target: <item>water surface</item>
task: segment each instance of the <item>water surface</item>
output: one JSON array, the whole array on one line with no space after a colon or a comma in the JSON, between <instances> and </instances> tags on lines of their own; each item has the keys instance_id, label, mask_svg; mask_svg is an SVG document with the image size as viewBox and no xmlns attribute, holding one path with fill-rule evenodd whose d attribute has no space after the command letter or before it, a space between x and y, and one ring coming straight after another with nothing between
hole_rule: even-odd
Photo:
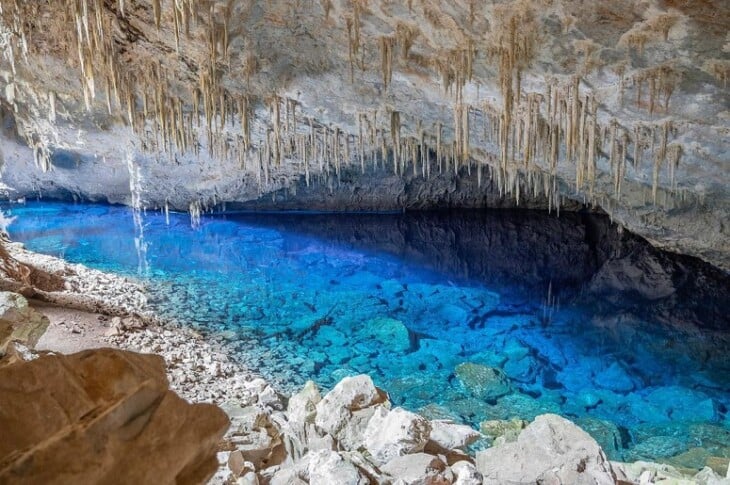
<instances>
[{"instance_id":1,"label":"water surface","mask_svg":"<svg viewBox=\"0 0 730 485\"><path fill-rule=\"evenodd\" d=\"M613 459L651 459L700 468L708 456L730 457L730 323L729 276L691 258L661 253L595 215L563 214L558 218L537 212L487 211L399 214L248 214L208 216L194 229L187 214L142 214L143 226L135 227L131 209L102 205L37 202L5 207L17 220L8 228L13 239L25 242L28 248L100 269L143 278L149 282L152 302L159 312L209 332L224 332L237 340L238 358L289 392L309 378L328 388L344 376L368 372L397 404L432 417L449 417L478 426L482 420L520 418L528 420L548 411L572 418L597 438Z\"/></svg>"}]
</instances>

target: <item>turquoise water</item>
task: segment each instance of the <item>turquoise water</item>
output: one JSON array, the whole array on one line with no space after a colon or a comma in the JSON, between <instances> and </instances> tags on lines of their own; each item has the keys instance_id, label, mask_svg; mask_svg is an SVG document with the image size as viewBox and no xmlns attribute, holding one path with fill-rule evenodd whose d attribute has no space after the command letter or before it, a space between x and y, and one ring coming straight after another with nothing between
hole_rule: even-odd
<instances>
[{"instance_id":1,"label":"turquoise water","mask_svg":"<svg viewBox=\"0 0 730 485\"><path fill-rule=\"evenodd\" d=\"M491 211L407 214L249 214L206 216L195 229L186 214L143 213L142 238L129 208L102 205L38 202L4 207L17 220L8 228L12 238L24 242L29 249L108 271L140 277L149 283L150 298L159 312L209 332L225 332L237 341L238 358L276 383L283 391L291 391L310 378L327 388L350 374L369 373L396 403L432 417L449 417L476 425L487 419L531 418L552 411L570 417L596 437L613 459L651 459L698 466L705 456L730 456L730 325L729 276L689 258L662 253L595 216L567 213L558 218L534 212Z\"/></svg>"}]
</instances>

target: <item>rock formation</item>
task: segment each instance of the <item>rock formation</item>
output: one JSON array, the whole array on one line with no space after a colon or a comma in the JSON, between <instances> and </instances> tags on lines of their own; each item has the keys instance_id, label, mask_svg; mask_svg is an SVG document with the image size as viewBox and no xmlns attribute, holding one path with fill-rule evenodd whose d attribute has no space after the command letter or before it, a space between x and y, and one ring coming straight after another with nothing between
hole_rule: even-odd
<instances>
[{"instance_id":1,"label":"rock formation","mask_svg":"<svg viewBox=\"0 0 730 485\"><path fill-rule=\"evenodd\" d=\"M57 196L121 202L138 207L190 210L193 217L210 208L271 207L345 209L385 209L455 206L524 206L551 208L586 202L602 208L623 225L663 247L696 255L728 269L728 132L730 45L727 30L730 9L725 1L686 2L670 0L587 2L575 0L535 0L476 2L325 0L318 1L66 0L55 2L0 1L2 132L3 181L10 197Z\"/></svg>"},{"instance_id":2,"label":"rock formation","mask_svg":"<svg viewBox=\"0 0 730 485\"><path fill-rule=\"evenodd\" d=\"M689 475L670 466L644 462L630 464L610 462L597 442L574 423L556 415L548 414L539 416L530 424L519 421L491 423L483 428L496 438L490 447L476 453L476 461L468 452L473 443L487 438L469 427L444 420L430 420L392 405L383 391L375 387L367 375L344 378L323 398L312 381L290 398L285 411L282 402L272 401L245 407L228 407L233 423L228 435L228 481L246 484L318 484L341 485L381 484L429 485L534 484L538 483L606 485L642 483L668 483L661 480L673 480L677 483L727 485L728 481L708 467Z\"/></svg>"},{"instance_id":3,"label":"rock formation","mask_svg":"<svg viewBox=\"0 0 730 485\"><path fill-rule=\"evenodd\" d=\"M188 403L169 391L162 357L107 349L101 349L70 355L44 355L28 362L18 362L0 368L0 428L4 431L0 446L0 482L7 483L175 483L201 483L207 480L217 468L215 452L228 423L225 413L211 405Z\"/></svg>"},{"instance_id":4,"label":"rock formation","mask_svg":"<svg viewBox=\"0 0 730 485\"><path fill-rule=\"evenodd\" d=\"M49 325L49 319L29 306L27 300L19 294L0 291L0 428L2 432L0 443L0 483L204 483L217 469L216 453L220 440L228 426L228 419L220 409L208 404L189 404L169 389L163 357L110 349L90 350L70 355L34 354L28 348L33 348Z\"/></svg>"},{"instance_id":5,"label":"rock formation","mask_svg":"<svg viewBox=\"0 0 730 485\"><path fill-rule=\"evenodd\" d=\"M9 292L0 292L0 358L5 354L8 347L12 342L19 342L25 346L33 348L49 325L49 319L29 306L27 300L21 295Z\"/></svg>"}]
</instances>

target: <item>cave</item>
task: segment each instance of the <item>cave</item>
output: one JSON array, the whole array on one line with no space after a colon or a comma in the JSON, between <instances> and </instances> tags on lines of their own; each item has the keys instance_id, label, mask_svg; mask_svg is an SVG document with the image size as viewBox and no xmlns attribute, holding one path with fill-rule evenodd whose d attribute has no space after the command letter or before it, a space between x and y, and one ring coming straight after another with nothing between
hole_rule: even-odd
<instances>
[{"instance_id":1,"label":"cave","mask_svg":"<svg viewBox=\"0 0 730 485\"><path fill-rule=\"evenodd\" d=\"M724 0L451 0L0 0L0 483L453 484L561 483L565 484L730 483L730 5Z\"/></svg>"}]
</instances>

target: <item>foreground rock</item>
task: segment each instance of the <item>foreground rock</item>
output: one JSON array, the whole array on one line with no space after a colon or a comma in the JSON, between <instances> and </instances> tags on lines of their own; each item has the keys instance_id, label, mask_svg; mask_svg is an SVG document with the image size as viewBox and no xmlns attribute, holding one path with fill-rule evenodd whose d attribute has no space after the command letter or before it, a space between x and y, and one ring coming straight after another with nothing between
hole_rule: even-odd
<instances>
[{"instance_id":1,"label":"foreground rock","mask_svg":"<svg viewBox=\"0 0 730 485\"><path fill-rule=\"evenodd\" d=\"M86 351L69 356L43 355L32 361L20 362L0 368L0 426L3 438L0 442L0 483L44 483L63 481L67 483L204 483L217 469L216 448L228 425L228 420L221 410L212 405L187 403L169 390L162 357L108 349Z\"/></svg>"},{"instance_id":2,"label":"foreground rock","mask_svg":"<svg viewBox=\"0 0 730 485\"><path fill-rule=\"evenodd\" d=\"M217 482L268 485L300 484L354 485L369 484L429 485L474 485L529 484L600 485L657 483L730 485L727 480L708 467L695 475L686 475L669 466L641 462L632 464L610 463L597 441L569 420L550 414L539 416L531 423L520 421L482 423L486 436L469 427L446 420L429 420L398 407L393 408L386 394L375 386L369 376L361 375L344 379L323 397L314 382L308 382L301 391L290 398L285 412L263 403L245 407L227 407L234 423L227 438L228 473L216 475ZM493 442L493 447L477 452L476 463L469 453L469 446L479 439Z\"/></svg>"},{"instance_id":3,"label":"foreground rock","mask_svg":"<svg viewBox=\"0 0 730 485\"><path fill-rule=\"evenodd\" d=\"M497 485L507 483L550 483L612 485L616 482L616 476L606 455L593 438L571 422L556 415L542 415L522 431L516 441L482 451L477 454L477 469L484 475L484 483Z\"/></svg>"},{"instance_id":4,"label":"foreground rock","mask_svg":"<svg viewBox=\"0 0 730 485\"><path fill-rule=\"evenodd\" d=\"M8 292L0 292L0 357L5 353L11 341L19 342L28 347L34 347L49 325L49 319L29 306L27 300L19 294Z\"/></svg>"}]
</instances>

